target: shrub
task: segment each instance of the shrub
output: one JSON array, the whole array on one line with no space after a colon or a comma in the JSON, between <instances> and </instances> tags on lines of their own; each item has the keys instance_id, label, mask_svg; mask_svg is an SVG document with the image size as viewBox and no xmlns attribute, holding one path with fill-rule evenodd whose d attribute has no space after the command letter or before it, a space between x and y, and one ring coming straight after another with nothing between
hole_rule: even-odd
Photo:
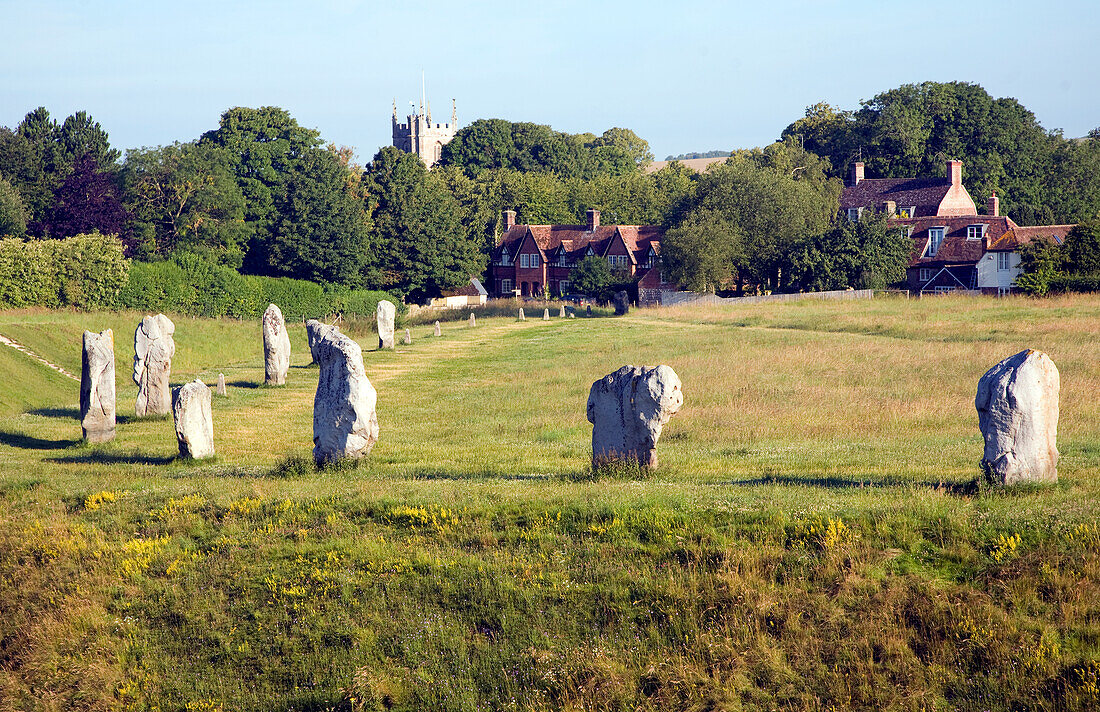
<instances>
[{"instance_id":1,"label":"shrub","mask_svg":"<svg viewBox=\"0 0 1100 712\"><path fill-rule=\"evenodd\" d=\"M70 306L82 309L110 309L119 307L121 293L127 283L130 264L124 256L122 243L114 236L92 233L59 240L38 240L25 242L18 239L0 240L0 307L44 306L52 308Z\"/></svg>"}]
</instances>

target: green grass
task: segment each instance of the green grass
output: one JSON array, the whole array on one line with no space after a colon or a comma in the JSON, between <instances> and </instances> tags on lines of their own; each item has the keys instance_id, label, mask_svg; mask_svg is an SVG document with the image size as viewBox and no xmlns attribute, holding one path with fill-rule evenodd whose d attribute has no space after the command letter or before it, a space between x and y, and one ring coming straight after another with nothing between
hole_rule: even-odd
<instances>
[{"instance_id":1,"label":"green grass","mask_svg":"<svg viewBox=\"0 0 1100 712\"><path fill-rule=\"evenodd\" d=\"M1091 709L1100 704L1100 366L1100 298L1075 297L1049 300L938 299L643 310L626 317L517 322L514 317L480 318L475 330L453 322L435 339L430 323L412 326L413 345L376 352L374 335L354 329L379 396L380 441L359 466L316 472L309 462L315 381L301 326L290 329L294 352L287 387L264 389L259 324L177 318L174 382L226 373L231 395L214 401L216 460L202 464L179 461L171 420L121 418L116 441L99 447L80 444L76 385L20 354L0 352L0 366L16 374L0 395L0 709L308 710L337 709L849 709L948 710ZM1047 351L1061 370L1060 482L1051 488L970 491L982 449L972 400L978 378L991 364L1028 346ZM664 429L657 472L591 477L585 403L591 381L627 363L672 365L684 382L685 408ZM140 314L0 313L0 332L77 373L81 329L115 328L119 414L132 413L131 336Z\"/></svg>"}]
</instances>

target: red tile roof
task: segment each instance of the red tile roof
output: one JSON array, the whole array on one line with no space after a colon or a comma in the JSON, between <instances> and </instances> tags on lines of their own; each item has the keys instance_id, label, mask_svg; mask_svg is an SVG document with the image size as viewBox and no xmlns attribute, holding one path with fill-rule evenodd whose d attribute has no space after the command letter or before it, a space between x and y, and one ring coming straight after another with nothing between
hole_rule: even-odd
<instances>
[{"instance_id":1,"label":"red tile roof","mask_svg":"<svg viewBox=\"0 0 1100 712\"><path fill-rule=\"evenodd\" d=\"M976 263L985 254L987 242L999 240L1008 232L1019 227L1007 216L975 215L956 217L935 216L896 220L897 224L909 225L913 246L910 267L943 264ZM934 256L925 256L929 243L929 229L935 227L945 227L945 236ZM973 225L985 225L983 237L979 239L967 238L967 228Z\"/></svg>"},{"instance_id":2,"label":"red tile roof","mask_svg":"<svg viewBox=\"0 0 1100 712\"><path fill-rule=\"evenodd\" d=\"M995 240L991 240L988 249L992 251L1015 251L1022 245L1029 243L1034 240L1052 238L1058 244L1062 243L1067 234L1075 225L1049 225L1047 226L1035 226L1025 227L1015 226Z\"/></svg>"},{"instance_id":3,"label":"red tile roof","mask_svg":"<svg viewBox=\"0 0 1100 712\"><path fill-rule=\"evenodd\" d=\"M889 179L862 179L855 185L845 185L840 198L840 209L845 212L848 208L867 207L882 211L885 201L893 201L898 209L916 207L914 217L934 216L952 184L948 178L891 178Z\"/></svg>"},{"instance_id":4,"label":"red tile roof","mask_svg":"<svg viewBox=\"0 0 1100 712\"><path fill-rule=\"evenodd\" d=\"M637 263L652 245L659 254L659 245L663 232L660 227L649 225L601 225L589 233L586 225L516 225L503 234L492 255L494 259L499 256L501 248L506 246L513 257L523 239L530 234L545 258L548 258L560 248L564 249L570 259L581 259L590 247L596 255L603 256L617 236L621 235L633 261Z\"/></svg>"}]
</instances>

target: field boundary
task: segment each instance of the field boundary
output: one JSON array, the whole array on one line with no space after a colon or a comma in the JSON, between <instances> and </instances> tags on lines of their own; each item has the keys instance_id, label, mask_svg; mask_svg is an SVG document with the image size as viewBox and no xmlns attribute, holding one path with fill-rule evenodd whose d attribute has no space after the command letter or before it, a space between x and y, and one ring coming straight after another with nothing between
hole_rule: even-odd
<instances>
[{"instance_id":1,"label":"field boundary","mask_svg":"<svg viewBox=\"0 0 1100 712\"><path fill-rule=\"evenodd\" d=\"M839 290L820 292L760 295L756 296L722 298L712 294L701 294L690 292L662 290L660 304L664 307L702 304L709 305L737 305L773 302L791 302L805 299L824 300L837 300L841 301L873 298L874 291L869 289L862 290Z\"/></svg>"},{"instance_id":2,"label":"field boundary","mask_svg":"<svg viewBox=\"0 0 1100 712\"><path fill-rule=\"evenodd\" d=\"M0 334L0 343L7 345L27 355L59 373L66 377L78 382L80 382L80 378L74 375L58 365L51 362L19 343L11 339Z\"/></svg>"}]
</instances>

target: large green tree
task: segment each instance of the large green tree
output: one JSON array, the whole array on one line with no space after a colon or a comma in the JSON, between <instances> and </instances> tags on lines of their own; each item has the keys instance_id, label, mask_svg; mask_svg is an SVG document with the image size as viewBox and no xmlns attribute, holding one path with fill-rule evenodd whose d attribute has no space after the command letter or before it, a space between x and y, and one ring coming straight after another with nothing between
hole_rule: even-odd
<instances>
[{"instance_id":1,"label":"large green tree","mask_svg":"<svg viewBox=\"0 0 1100 712\"><path fill-rule=\"evenodd\" d=\"M690 290L700 292L712 292L733 279L737 265L742 261L744 240L739 228L725 219L722 214L711 209L703 208L692 212L676 226L666 231L661 243L661 255L663 271L666 280Z\"/></svg>"},{"instance_id":2,"label":"large green tree","mask_svg":"<svg viewBox=\"0 0 1100 712\"><path fill-rule=\"evenodd\" d=\"M864 215L856 222L840 219L827 231L821 234L807 236L796 243L788 253L784 261L790 277L789 288L804 291L820 291L846 289L882 289L904 280L912 249L912 240L905 230L891 223L886 214L864 211Z\"/></svg>"},{"instance_id":3,"label":"large green tree","mask_svg":"<svg viewBox=\"0 0 1100 712\"><path fill-rule=\"evenodd\" d=\"M22 237L26 231L26 210L18 191L6 180L0 177L0 238L9 237Z\"/></svg>"}]
</instances>

